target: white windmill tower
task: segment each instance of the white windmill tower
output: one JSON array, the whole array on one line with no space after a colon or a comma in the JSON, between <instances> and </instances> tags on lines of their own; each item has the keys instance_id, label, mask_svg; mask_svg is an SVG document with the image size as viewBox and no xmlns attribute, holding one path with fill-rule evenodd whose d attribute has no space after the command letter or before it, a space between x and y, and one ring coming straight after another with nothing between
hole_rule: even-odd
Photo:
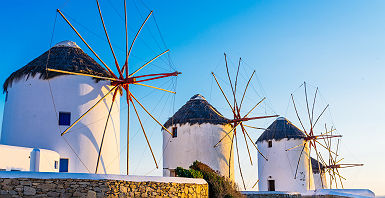
<instances>
[{"instance_id":1,"label":"white windmill tower","mask_svg":"<svg viewBox=\"0 0 385 198\"><path fill-rule=\"evenodd\" d=\"M214 148L213 146L228 132L232 129L232 127L228 119L224 118L213 106L208 103L204 97L199 94L196 94L170 118L164 125L173 134L163 133L163 168L164 166L163 176L175 176L175 169L178 167L188 168L196 160L206 164L224 176L229 177L229 171L230 173L230 179L234 180L234 158L230 158L231 142L231 138L225 138L220 145ZM228 136L232 137L232 131Z\"/></svg>"},{"instance_id":2,"label":"white windmill tower","mask_svg":"<svg viewBox=\"0 0 385 198\"><path fill-rule=\"evenodd\" d=\"M306 136L299 129L286 119L282 117L279 117L266 129L258 139L256 143L261 152L268 158L268 161L258 155L258 163L259 191L280 191L303 192L310 190L314 190L314 179L311 165L309 163L309 146L305 144L307 146L301 146L295 147L298 145L304 145Z\"/></svg>"},{"instance_id":3,"label":"white windmill tower","mask_svg":"<svg viewBox=\"0 0 385 198\"><path fill-rule=\"evenodd\" d=\"M112 94L105 97L101 105L96 106L86 117L78 122L77 127L73 128L74 132L62 137L60 133L105 95L112 88L110 81L98 80L94 78L53 72L46 72L46 67L60 70L80 73L84 75L94 75L107 77L111 75L95 61L80 49L74 42L66 41L59 43L49 50L9 76L3 86L6 96L1 137L1 144L55 150L60 156L60 172L94 172L103 133L106 118L110 109ZM120 174L120 116L119 97L116 97L116 104L111 111L110 121L107 126L103 149L100 159L100 167L98 173Z\"/></svg>"}]
</instances>

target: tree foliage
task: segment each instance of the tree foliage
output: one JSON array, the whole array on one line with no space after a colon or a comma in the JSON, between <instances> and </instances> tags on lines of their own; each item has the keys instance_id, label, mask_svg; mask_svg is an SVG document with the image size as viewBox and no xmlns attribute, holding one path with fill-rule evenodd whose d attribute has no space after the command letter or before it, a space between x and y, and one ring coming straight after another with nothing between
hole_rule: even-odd
<instances>
[{"instance_id":1,"label":"tree foliage","mask_svg":"<svg viewBox=\"0 0 385 198\"><path fill-rule=\"evenodd\" d=\"M184 169L178 166L176 170L176 175L180 177L199 178L203 178L208 182L209 188L209 197L228 198L232 197L236 198L240 197L244 197L238 190L238 188L236 184L228 178L220 175L217 171L215 171L205 164L198 161L195 161L190 167L189 169Z\"/></svg>"}]
</instances>

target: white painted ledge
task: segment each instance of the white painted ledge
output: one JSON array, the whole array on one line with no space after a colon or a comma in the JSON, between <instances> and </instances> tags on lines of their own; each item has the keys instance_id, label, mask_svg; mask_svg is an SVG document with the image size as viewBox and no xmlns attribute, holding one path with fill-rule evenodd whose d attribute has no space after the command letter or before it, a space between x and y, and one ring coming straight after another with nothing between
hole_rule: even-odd
<instances>
[{"instance_id":1,"label":"white painted ledge","mask_svg":"<svg viewBox=\"0 0 385 198\"><path fill-rule=\"evenodd\" d=\"M43 172L38 172L16 171L0 171L0 178L23 178L46 179L79 179L102 180L117 180L137 182L151 182L170 183L174 183L197 184L207 184L207 182L203 179L190 178L176 177L171 177L149 176L121 175L103 174L76 173L65 173Z\"/></svg>"}]
</instances>

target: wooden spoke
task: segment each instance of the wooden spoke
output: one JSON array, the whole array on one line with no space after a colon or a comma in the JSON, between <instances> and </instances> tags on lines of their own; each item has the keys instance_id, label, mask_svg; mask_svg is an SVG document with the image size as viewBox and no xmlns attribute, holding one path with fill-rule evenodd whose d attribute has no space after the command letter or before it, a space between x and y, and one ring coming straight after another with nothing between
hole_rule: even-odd
<instances>
[{"instance_id":1,"label":"wooden spoke","mask_svg":"<svg viewBox=\"0 0 385 198\"><path fill-rule=\"evenodd\" d=\"M214 73L212 72L211 72L218 86L226 100L231 109L233 113L234 114L235 114L235 110L234 109L230 103L226 95L220 85Z\"/></svg>"},{"instance_id":2,"label":"wooden spoke","mask_svg":"<svg viewBox=\"0 0 385 198\"><path fill-rule=\"evenodd\" d=\"M296 179L296 177L299 165L301 157L306 146L307 142L308 141L306 141L300 153L296 168L295 173L294 179Z\"/></svg>"},{"instance_id":3,"label":"wooden spoke","mask_svg":"<svg viewBox=\"0 0 385 198\"><path fill-rule=\"evenodd\" d=\"M306 82L304 82L305 97L307 110L310 124L310 130L309 135L311 135L312 137L313 133L312 120L311 118L309 106L307 92L306 86Z\"/></svg>"},{"instance_id":4,"label":"wooden spoke","mask_svg":"<svg viewBox=\"0 0 385 198\"><path fill-rule=\"evenodd\" d=\"M238 123L237 123L234 127L221 138L218 143L214 145L214 148L218 146L217 145L221 142L222 142L225 137L229 137L231 139L228 135L229 134L236 129L237 126L241 123L242 123L242 121Z\"/></svg>"},{"instance_id":5,"label":"wooden spoke","mask_svg":"<svg viewBox=\"0 0 385 198\"><path fill-rule=\"evenodd\" d=\"M336 153L332 151L324 145L322 144L318 141L314 139L313 141L317 142L317 143L326 149L330 152L334 154L334 155L338 155Z\"/></svg>"},{"instance_id":6,"label":"wooden spoke","mask_svg":"<svg viewBox=\"0 0 385 198\"><path fill-rule=\"evenodd\" d=\"M96 53L83 38L80 34L75 28L68 20L58 8L57 11L67 23L75 32L78 36L83 42L97 58L105 67L110 73L114 78L118 78L117 77L105 63L101 59Z\"/></svg>"},{"instance_id":7,"label":"wooden spoke","mask_svg":"<svg viewBox=\"0 0 385 198\"><path fill-rule=\"evenodd\" d=\"M100 17L103 27L105 34L109 44L109 46L113 55L115 62L115 64L120 76L120 78L123 78L123 75L121 71L116 57L110 40L108 35L107 31L103 18L101 10L99 3L99 2L100 1L96 0L97 5Z\"/></svg>"},{"instance_id":8,"label":"wooden spoke","mask_svg":"<svg viewBox=\"0 0 385 198\"><path fill-rule=\"evenodd\" d=\"M86 76L94 78L102 79L103 80L107 80L121 82L123 81L119 79L106 77L93 75L89 74L79 73L77 72L73 72L61 70L49 68L48 68L45 70L52 72L62 73L67 74L75 75Z\"/></svg>"},{"instance_id":9,"label":"wooden spoke","mask_svg":"<svg viewBox=\"0 0 385 198\"><path fill-rule=\"evenodd\" d=\"M266 98L265 97L255 105L243 118L243 119L247 117L259 104L263 102ZM277 117L277 115L274 115L274 117Z\"/></svg>"},{"instance_id":10,"label":"wooden spoke","mask_svg":"<svg viewBox=\"0 0 385 198\"><path fill-rule=\"evenodd\" d=\"M128 66L128 59L130 55L132 48L138 36L144 25L147 21L153 12L152 10L142 24L135 36L128 51L126 58L126 62L124 67L123 65L122 71L124 71L126 65L127 68ZM128 75L128 70L126 70L126 78ZM126 27L127 25L127 18L126 20Z\"/></svg>"},{"instance_id":11,"label":"wooden spoke","mask_svg":"<svg viewBox=\"0 0 385 198\"><path fill-rule=\"evenodd\" d=\"M127 67L126 70L127 68L126 78L128 75L127 76L128 72L128 38L127 23L127 11L126 0L124 0L124 5L125 21L125 31L126 47L126 56L125 63L122 68L122 72L121 70L122 74L124 72L124 68Z\"/></svg>"},{"instance_id":12,"label":"wooden spoke","mask_svg":"<svg viewBox=\"0 0 385 198\"><path fill-rule=\"evenodd\" d=\"M231 89L233 95L234 101L234 108L238 107L237 106L236 98L234 88L231 80L229 71L227 62L226 53L224 53L225 61L226 65L225 63L228 78L230 83ZM233 111L235 117L236 114L236 109L234 109L235 111Z\"/></svg>"},{"instance_id":13,"label":"wooden spoke","mask_svg":"<svg viewBox=\"0 0 385 198\"><path fill-rule=\"evenodd\" d=\"M234 85L235 91L234 91L236 95L237 88L238 76L241 62L241 58L239 58L239 62L237 71L236 76L235 84Z\"/></svg>"},{"instance_id":14,"label":"wooden spoke","mask_svg":"<svg viewBox=\"0 0 385 198\"><path fill-rule=\"evenodd\" d=\"M175 94L177 93L175 92L164 89L152 86L140 83L135 83L133 84L138 85L152 88L167 92Z\"/></svg>"},{"instance_id":15,"label":"wooden spoke","mask_svg":"<svg viewBox=\"0 0 385 198\"><path fill-rule=\"evenodd\" d=\"M246 130L245 131L245 132L247 136L257 150L260 155L267 161L269 160L260 152L260 151L254 142L251 138Z\"/></svg>"},{"instance_id":16,"label":"wooden spoke","mask_svg":"<svg viewBox=\"0 0 385 198\"><path fill-rule=\"evenodd\" d=\"M314 147L316 154L318 166L318 170L320 174L320 179L322 188L324 188L324 185L322 180L322 176L321 172L322 174L319 160L319 154L317 150L316 144L314 144Z\"/></svg>"},{"instance_id":17,"label":"wooden spoke","mask_svg":"<svg viewBox=\"0 0 385 198\"><path fill-rule=\"evenodd\" d=\"M289 151L293 149L297 148L305 144L307 142L305 141L295 146L285 150L285 151Z\"/></svg>"},{"instance_id":18,"label":"wooden spoke","mask_svg":"<svg viewBox=\"0 0 385 198\"><path fill-rule=\"evenodd\" d=\"M130 96L143 108L148 115L150 115L151 118L155 121L165 130L171 135L173 134L166 128L153 116L152 115L145 107L141 104L131 92L129 92Z\"/></svg>"},{"instance_id":19,"label":"wooden spoke","mask_svg":"<svg viewBox=\"0 0 385 198\"><path fill-rule=\"evenodd\" d=\"M270 129L263 128L255 127L248 125L243 124L243 126L255 129L262 130L268 130Z\"/></svg>"},{"instance_id":20,"label":"wooden spoke","mask_svg":"<svg viewBox=\"0 0 385 198\"><path fill-rule=\"evenodd\" d=\"M305 128L302 122L298 113L294 99L293 94L291 94L291 97L293 104L297 117L298 118L301 125L303 129L304 134L307 136L309 136L309 134L307 133Z\"/></svg>"},{"instance_id":21,"label":"wooden spoke","mask_svg":"<svg viewBox=\"0 0 385 198\"><path fill-rule=\"evenodd\" d=\"M255 183L252 188L254 188L259 181L259 178Z\"/></svg>"},{"instance_id":22,"label":"wooden spoke","mask_svg":"<svg viewBox=\"0 0 385 198\"><path fill-rule=\"evenodd\" d=\"M329 106L329 104L328 104L321 113L316 120L313 125L313 129L314 127L322 115L326 110Z\"/></svg>"},{"instance_id":23,"label":"wooden spoke","mask_svg":"<svg viewBox=\"0 0 385 198\"><path fill-rule=\"evenodd\" d=\"M138 69L128 76L129 77L131 77L142 69L149 64L155 60L159 57L168 52L170 51L168 50L167 50L163 52L152 59L143 65Z\"/></svg>"},{"instance_id":24,"label":"wooden spoke","mask_svg":"<svg viewBox=\"0 0 385 198\"><path fill-rule=\"evenodd\" d=\"M246 85L242 98L240 104L239 109L241 109L245 95L249 85L254 74L255 74L255 70L254 70Z\"/></svg>"},{"instance_id":25,"label":"wooden spoke","mask_svg":"<svg viewBox=\"0 0 385 198\"><path fill-rule=\"evenodd\" d=\"M115 99L118 89L115 89L113 97L110 108L108 114L106 122L103 133L101 141L99 150L98 155L96 167L95 172L96 175L97 173L99 164L102 150L103 146L104 139L108 124L108 123L111 113Z\"/></svg>"},{"instance_id":26,"label":"wooden spoke","mask_svg":"<svg viewBox=\"0 0 385 198\"><path fill-rule=\"evenodd\" d=\"M231 139L230 153L229 158L229 178L231 178L231 158L233 151L232 153L233 147L234 137L235 133L233 133L233 137Z\"/></svg>"},{"instance_id":27,"label":"wooden spoke","mask_svg":"<svg viewBox=\"0 0 385 198\"><path fill-rule=\"evenodd\" d=\"M246 188L242 172L240 161L238 148L237 139L236 133L234 133L235 135L235 143L237 155L239 169L240 171L240 173L242 180L245 191L246 189Z\"/></svg>"},{"instance_id":28,"label":"wooden spoke","mask_svg":"<svg viewBox=\"0 0 385 198\"><path fill-rule=\"evenodd\" d=\"M150 144L144 128L138 113L134 103L130 97L130 99L131 103L137 116L139 122L144 135L148 146L152 155L154 161L157 169L158 169L158 165L154 154Z\"/></svg>"},{"instance_id":29,"label":"wooden spoke","mask_svg":"<svg viewBox=\"0 0 385 198\"><path fill-rule=\"evenodd\" d=\"M253 165L253 164L250 152L247 141L245 131L246 131L242 124L240 124L241 126L241 130L242 130L245 142L249 157L251 165Z\"/></svg>"},{"instance_id":30,"label":"wooden spoke","mask_svg":"<svg viewBox=\"0 0 385 198\"><path fill-rule=\"evenodd\" d=\"M311 119L313 121L315 103L317 95L318 89L318 88L317 86L313 100L312 108Z\"/></svg>"},{"instance_id":31,"label":"wooden spoke","mask_svg":"<svg viewBox=\"0 0 385 198\"><path fill-rule=\"evenodd\" d=\"M87 114L95 107L103 100L114 90L118 87L116 86L114 87L106 94L99 100L89 109L81 116L71 125L63 132L62 131L61 136L63 136L65 134L77 123Z\"/></svg>"}]
</instances>

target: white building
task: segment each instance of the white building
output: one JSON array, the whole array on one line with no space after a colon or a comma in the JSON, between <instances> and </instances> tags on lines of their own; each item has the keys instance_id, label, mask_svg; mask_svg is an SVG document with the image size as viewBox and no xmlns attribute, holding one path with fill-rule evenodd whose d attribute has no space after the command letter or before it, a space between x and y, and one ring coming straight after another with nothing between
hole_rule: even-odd
<instances>
[{"instance_id":1,"label":"white building","mask_svg":"<svg viewBox=\"0 0 385 198\"><path fill-rule=\"evenodd\" d=\"M226 137L215 149L214 146L232 127L224 117L200 95L195 95L170 118L164 125L173 134L171 135L163 130L163 168L164 166L163 176L175 176L175 169L178 167L182 167L188 169L193 162L197 160L208 165L214 170L227 177L234 178L234 153L229 163L231 139ZM231 137L232 133L228 135Z\"/></svg>"},{"instance_id":2,"label":"white building","mask_svg":"<svg viewBox=\"0 0 385 198\"><path fill-rule=\"evenodd\" d=\"M0 171L22 171L45 172L59 172L59 163L60 157L58 153L50 150L42 149L21 147L5 145L0 145Z\"/></svg>"},{"instance_id":3,"label":"white building","mask_svg":"<svg viewBox=\"0 0 385 198\"><path fill-rule=\"evenodd\" d=\"M276 191L305 192L309 190L314 190L314 181L312 168L309 164L309 146L300 146L294 149L286 150L298 145L303 144L305 140L305 136L299 129L286 119L282 117L275 120L262 134L258 139L256 143L261 152L267 157L268 161L258 155L258 163L259 191ZM298 169L296 167L299 160ZM303 148L302 156L300 154Z\"/></svg>"},{"instance_id":4,"label":"white building","mask_svg":"<svg viewBox=\"0 0 385 198\"><path fill-rule=\"evenodd\" d=\"M312 171L313 169L314 183L315 189L326 189L329 187L327 187L325 171L325 166L319 162L315 159L311 157Z\"/></svg>"},{"instance_id":5,"label":"white building","mask_svg":"<svg viewBox=\"0 0 385 198\"><path fill-rule=\"evenodd\" d=\"M58 44L20 69L11 74L5 82L3 87L6 94L1 139L0 144L18 146L21 151L26 147L40 149L40 153L50 150L60 155L59 168L60 172L95 173L98 153L108 112L112 101L112 93L108 96L97 106L93 109L64 136L60 135L64 130L91 107L112 88L109 81L98 80L84 76L67 75L60 73L46 72L46 67L56 69L110 77L106 70L84 52L74 43L74 42L66 41ZM120 112L119 98L117 96L106 131L98 173L120 174ZM0 161L13 159L3 159L4 152L1 152ZM16 147L9 152L15 152ZM46 159L40 158L40 163ZM25 163L19 167L25 167Z\"/></svg>"}]
</instances>

